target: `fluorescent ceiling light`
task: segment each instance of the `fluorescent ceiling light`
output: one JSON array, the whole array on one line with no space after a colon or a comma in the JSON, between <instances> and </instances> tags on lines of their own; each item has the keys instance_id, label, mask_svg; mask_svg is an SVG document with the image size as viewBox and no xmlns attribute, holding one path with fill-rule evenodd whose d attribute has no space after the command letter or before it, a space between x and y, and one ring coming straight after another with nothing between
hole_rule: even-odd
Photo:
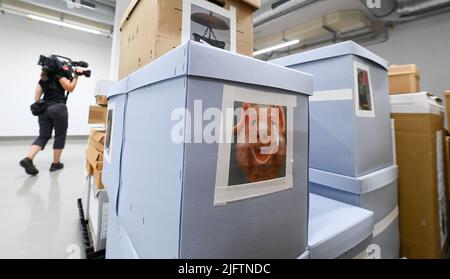
<instances>
[{"instance_id":1,"label":"fluorescent ceiling light","mask_svg":"<svg viewBox=\"0 0 450 279\"><path fill-rule=\"evenodd\" d=\"M67 7L72 8L77 8L81 7L86 8L92 10L96 10L96 5L93 3L83 1L67 0L66 1L66 2L69 6Z\"/></svg>"},{"instance_id":2,"label":"fluorescent ceiling light","mask_svg":"<svg viewBox=\"0 0 450 279\"><path fill-rule=\"evenodd\" d=\"M257 56L262 54L274 51L280 49L288 47L299 43L301 41L297 39L295 40L289 41L281 44L270 47L260 50L257 51L253 53L253 56Z\"/></svg>"},{"instance_id":3,"label":"fluorescent ceiling light","mask_svg":"<svg viewBox=\"0 0 450 279\"><path fill-rule=\"evenodd\" d=\"M33 20L36 20L52 24L77 30L86 32L97 35L102 35L102 32L89 28L76 25L63 22L62 21L54 20L38 16L32 15L28 15L27 17Z\"/></svg>"}]
</instances>

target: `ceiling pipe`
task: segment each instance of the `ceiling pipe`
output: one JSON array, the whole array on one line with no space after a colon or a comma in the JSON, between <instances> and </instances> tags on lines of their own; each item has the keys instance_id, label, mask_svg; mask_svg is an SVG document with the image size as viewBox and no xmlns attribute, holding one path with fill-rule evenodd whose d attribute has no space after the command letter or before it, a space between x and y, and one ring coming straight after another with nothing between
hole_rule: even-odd
<instances>
[{"instance_id":1,"label":"ceiling pipe","mask_svg":"<svg viewBox=\"0 0 450 279\"><path fill-rule=\"evenodd\" d=\"M97 2L113 8L117 7L116 6L114 2L110 2L106 0L95 0L95 2ZM117 0L120 1L124 1L122 0Z\"/></svg>"},{"instance_id":2,"label":"ceiling pipe","mask_svg":"<svg viewBox=\"0 0 450 279\"><path fill-rule=\"evenodd\" d=\"M375 3L377 1L367 0L360 0L367 8L370 13L375 17L385 21L390 22L405 21L406 16L408 18L406 21L412 20L415 18L412 16L420 16L424 14L429 12L433 12L439 9L445 8L450 5L450 0L431 0L427 1L421 0L378 0L380 5L377 7L369 7L368 3L371 2Z\"/></svg>"},{"instance_id":3,"label":"ceiling pipe","mask_svg":"<svg viewBox=\"0 0 450 279\"><path fill-rule=\"evenodd\" d=\"M450 5L450 0L432 0L430 1L423 1L419 3L411 5L406 5L397 9L397 12L401 15L412 15L423 14L423 13Z\"/></svg>"},{"instance_id":4,"label":"ceiling pipe","mask_svg":"<svg viewBox=\"0 0 450 279\"><path fill-rule=\"evenodd\" d=\"M273 4L270 4L260 10L260 12L257 12L254 17L254 27L257 27L273 20L277 18L285 15L299 9L310 5L316 2L321 1L326 1L324 0L289 0L287 1L283 0L279 0Z\"/></svg>"},{"instance_id":5,"label":"ceiling pipe","mask_svg":"<svg viewBox=\"0 0 450 279\"><path fill-rule=\"evenodd\" d=\"M408 16L403 16L396 20L395 23L396 24L401 24L413 21L422 19L433 16L445 13L450 12L450 6L449 6L442 8L438 8L421 14Z\"/></svg>"},{"instance_id":6,"label":"ceiling pipe","mask_svg":"<svg viewBox=\"0 0 450 279\"><path fill-rule=\"evenodd\" d=\"M364 30L357 30L357 32L350 32L346 34L338 34L332 38L321 40L311 43L306 43L295 48L291 48L286 51L275 51L265 56L265 60L270 59L282 53L290 53L325 44L342 41L350 39L359 41L360 44L364 45L368 45L385 42L389 39L389 27L435 15L450 12L450 0L435 0L427 1L407 0L380 0L382 5L378 8L369 8L367 5L367 0L359 0L366 6L373 16L380 19L372 23L372 30L366 33ZM265 10L264 14L268 12Z\"/></svg>"}]
</instances>

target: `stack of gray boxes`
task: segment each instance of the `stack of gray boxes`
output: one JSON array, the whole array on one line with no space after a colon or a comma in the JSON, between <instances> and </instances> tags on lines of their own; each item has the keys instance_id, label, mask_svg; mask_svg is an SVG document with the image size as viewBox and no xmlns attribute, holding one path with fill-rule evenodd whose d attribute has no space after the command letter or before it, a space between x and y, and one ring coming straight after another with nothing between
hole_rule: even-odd
<instances>
[{"instance_id":1,"label":"stack of gray boxes","mask_svg":"<svg viewBox=\"0 0 450 279\"><path fill-rule=\"evenodd\" d=\"M309 124L308 98L312 91L312 76L293 70L196 43L188 42L139 70L114 86L108 96L109 106L103 177L110 202L110 215L108 233L107 258L296 258L308 252L308 152ZM287 149L284 170L279 178L256 185L248 184L230 184L231 175L222 176L232 170L233 147L227 142L209 142L205 139L190 144L188 135L195 137L196 129L206 129L209 122L202 119L210 112L224 111L242 103L247 103L285 107L287 127ZM200 114L200 125L195 122Z\"/></svg>"},{"instance_id":2,"label":"stack of gray boxes","mask_svg":"<svg viewBox=\"0 0 450 279\"><path fill-rule=\"evenodd\" d=\"M397 183L398 173L394 158L388 89L387 62L354 42L346 42L270 61L274 63L314 75L314 95L310 99L310 165L309 180L310 192L367 209L374 212L373 244L380 249L382 258L399 258L399 240L397 194Z\"/></svg>"},{"instance_id":3,"label":"stack of gray boxes","mask_svg":"<svg viewBox=\"0 0 450 279\"><path fill-rule=\"evenodd\" d=\"M309 221L308 226L308 240L310 255L310 259L320 259L341 258L345 259L360 258L377 258L376 252L367 251L372 243L372 235L374 215L372 211L367 210L310 193Z\"/></svg>"}]
</instances>

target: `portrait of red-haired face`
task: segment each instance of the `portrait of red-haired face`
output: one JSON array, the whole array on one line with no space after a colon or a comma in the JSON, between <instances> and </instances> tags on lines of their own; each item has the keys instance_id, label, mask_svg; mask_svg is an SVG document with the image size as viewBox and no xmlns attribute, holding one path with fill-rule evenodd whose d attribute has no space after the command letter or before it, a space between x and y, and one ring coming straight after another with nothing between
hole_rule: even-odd
<instances>
[{"instance_id":1,"label":"portrait of red-haired face","mask_svg":"<svg viewBox=\"0 0 450 279\"><path fill-rule=\"evenodd\" d=\"M359 104L359 109L365 111L370 111L372 110L371 97L371 90L369 80L369 73L365 70L361 69L357 69L358 92Z\"/></svg>"},{"instance_id":2,"label":"portrait of red-haired face","mask_svg":"<svg viewBox=\"0 0 450 279\"><path fill-rule=\"evenodd\" d=\"M286 176L286 152L287 138L286 107L261 105L248 103L236 102L235 109L239 110L241 115L239 119L235 118L235 124L233 129L234 139L231 150L230 163L229 186L270 180Z\"/></svg>"}]
</instances>

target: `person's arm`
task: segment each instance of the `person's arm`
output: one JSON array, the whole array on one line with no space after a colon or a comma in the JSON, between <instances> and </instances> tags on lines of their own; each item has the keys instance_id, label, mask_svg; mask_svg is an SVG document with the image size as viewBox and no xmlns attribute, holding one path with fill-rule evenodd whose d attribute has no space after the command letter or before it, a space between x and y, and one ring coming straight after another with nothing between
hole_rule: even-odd
<instances>
[{"instance_id":1,"label":"person's arm","mask_svg":"<svg viewBox=\"0 0 450 279\"><path fill-rule=\"evenodd\" d=\"M41 84L38 84L35 91L35 100L36 102L40 101L41 98L43 93L42 88L40 85Z\"/></svg>"},{"instance_id":2,"label":"person's arm","mask_svg":"<svg viewBox=\"0 0 450 279\"><path fill-rule=\"evenodd\" d=\"M71 82L69 79L68 79L64 77L60 78L59 81L61 85L64 89L65 90L71 93L75 90L77 83L78 79L78 75L77 72Z\"/></svg>"},{"instance_id":3,"label":"person's arm","mask_svg":"<svg viewBox=\"0 0 450 279\"><path fill-rule=\"evenodd\" d=\"M59 81L61 85L64 89L70 93L72 93L75 89L76 88L79 75L83 74L83 71L81 70L75 70L75 72L74 77L71 82L70 80L64 77L60 78Z\"/></svg>"}]
</instances>

